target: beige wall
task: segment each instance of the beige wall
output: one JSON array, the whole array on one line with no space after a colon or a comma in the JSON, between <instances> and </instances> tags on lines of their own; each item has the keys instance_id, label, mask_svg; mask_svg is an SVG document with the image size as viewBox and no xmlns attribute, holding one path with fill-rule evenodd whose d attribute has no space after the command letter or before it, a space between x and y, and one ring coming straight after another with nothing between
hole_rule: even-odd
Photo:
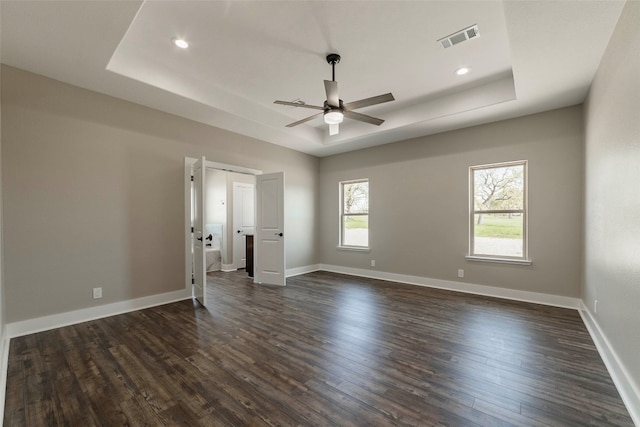
<instances>
[{"instance_id":1,"label":"beige wall","mask_svg":"<svg viewBox=\"0 0 640 427\"><path fill-rule=\"evenodd\" d=\"M1 120L2 112L2 95L0 90L0 356L2 353L4 343L5 323L5 314L4 279L4 243L2 227L3 219L3 213L2 200L3 196L2 177L3 172L2 165L2 129L1 125L2 119ZM2 80L1 66L0 68L0 85ZM6 375L0 371L0 375L4 376ZM2 412L0 409L0 415Z\"/></svg>"},{"instance_id":2,"label":"beige wall","mask_svg":"<svg viewBox=\"0 0 640 427\"><path fill-rule=\"evenodd\" d=\"M416 139L324 158L320 162L320 199L321 259L323 263L370 270L370 259L376 259L376 270L380 271L574 297L580 295L581 242L582 116L581 107L577 106L525 117ZM533 263L530 267L465 261L468 249L468 168L473 165L525 159L529 161L529 252ZM359 178L370 178L370 253L349 252L336 249L338 242L338 181ZM457 269L465 269L465 279L457 278Z\"/></svg>"},{"instance_id":3,"label":"beige wall","mask_svg":"<svg viewBox=\"0 0 640 427\"><path fill-rule=\"evenodd\" d=\"M155 294L184 289L184 238L183 173L184 157L206 156L208 160L272 172L284 170L288 269L317 263L315 233L318 162L317 158L82 89L6 66L2 74L2 167L4 191L5 286L7 305L7 321L12 322ZM91 300L91 288L103 286L104 299L97 301Z\"/></svg>"},{"instance_id":4,"label":"beige wall","mask_svg":"<svg viewBox=\"0 0 640 427\"><path fill-rule=\"evenodd\" d=\"M636 390L640 390L640 139L640 44L640 34L637 29L640 22L640 2L628 1L625 7L592 85L585 108L585 248L583 300L587 308L594 317L635 384ZM594 312L594 301L598 299L598 312Z\"/></svg>"}]
</instances>

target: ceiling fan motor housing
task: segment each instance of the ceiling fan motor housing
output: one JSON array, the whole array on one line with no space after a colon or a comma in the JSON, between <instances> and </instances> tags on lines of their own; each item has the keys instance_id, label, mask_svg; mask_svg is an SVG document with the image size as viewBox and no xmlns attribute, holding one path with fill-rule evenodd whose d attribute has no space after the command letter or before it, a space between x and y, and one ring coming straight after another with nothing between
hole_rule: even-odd
<instances>
[{"instance_id":1,"label":"ceiling fan motor housing","mask_svg":"<svg viewBox=\"0 0 640 427\"><path fill-rule=\"evenodd\" d=\"M340 62L341 58L342 57L338 54L332 53L327 55L326 59L329 64L334 65Z\"/></svg>"},{"instance_id":2,"label":"ceiling fan motor housing","mask_svg":"<svg viewBox=\"0 0 640 427\"><path fill-rule=\"evenodd\" d=\"M343 100L341 99L339 99L339 105L338 107L332 106L327 103L329 102L325 100L324 103L324 108L325 112L332 111L343 111L344 109Z\"/></svg>"}]
</instances>

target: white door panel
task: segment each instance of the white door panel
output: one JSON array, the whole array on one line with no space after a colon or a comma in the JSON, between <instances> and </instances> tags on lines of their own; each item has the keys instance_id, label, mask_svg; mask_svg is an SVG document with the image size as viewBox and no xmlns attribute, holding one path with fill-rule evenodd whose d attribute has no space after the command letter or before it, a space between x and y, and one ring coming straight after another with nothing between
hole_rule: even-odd
<instances>
[{"instance_id":1,"label":"white door panel","mask_svg":"<svg viewBox=\"0 0 640 427\"><path fill-rule=\"evenodd\" d=\"M284 214L284 172L275 173L256 176L256 219L257 223L256 230L256 243L257 247L256 258L255 281L259 283L282 285L286 284L285 272Z\"/></svg>"},{"instance_id":2,"label":"white door panel","mask_svg":"<svg viewBox=\"0 0 640 427\"><path fill-rule=\"evenodd\" d=\"M278 240L272 240L262 239L260 243L261 244L260 251L261 249L262 258L261 263L262 269L265 273L274 274L278 274L281 258L279 253L279 249L280 243Z\"/></svg>"}]
</instances>

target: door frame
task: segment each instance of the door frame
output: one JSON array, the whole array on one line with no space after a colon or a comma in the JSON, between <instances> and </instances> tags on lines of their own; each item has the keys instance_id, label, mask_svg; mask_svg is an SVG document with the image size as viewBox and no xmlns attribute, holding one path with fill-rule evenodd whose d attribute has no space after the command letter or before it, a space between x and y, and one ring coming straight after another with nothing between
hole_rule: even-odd
<instances>
[{"instance_id":1,"label":"door frame","mask_svg":"<svg viewBox=\"0 0 640 427\"><path fill-rule=\"evenodd\" d=\"M204 240L206 233L205 225L206 221L205 215L206 209L206 195L205 190L206 184L205 180L206 172L205 158L203 157L196 161L192 168L196 166L197 170L192 170L193 181L192 190L193 199L191 205L193 218L198 220L192 222L191 240L192 244L194 258L193 263L192 298L196 298L203 307L207 307L206 266L206 240Z\"/></svg>"},{"instance_id":2,"label":"door frame","mask_svg":"<svg viewBox=\"0 0 640 427\"><path fill-rule=\"evenodd\" d=\"M192 266L193 258L192 254L191 217L191 185L192 167L198 158L184 157L184 210L185 208L184 223L185 253L185 289L192 292ZM206 169L214 169L250 175L263 175L262 169L260 170L205 160Z\"/></svg>"}]
</instances>

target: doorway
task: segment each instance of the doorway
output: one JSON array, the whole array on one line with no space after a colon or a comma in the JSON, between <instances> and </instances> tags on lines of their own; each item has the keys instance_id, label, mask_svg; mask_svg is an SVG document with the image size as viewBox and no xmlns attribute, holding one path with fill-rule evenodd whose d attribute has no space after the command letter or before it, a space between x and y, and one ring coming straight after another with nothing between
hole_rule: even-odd
<instances>
[{"instance_id":1,"label":"doorway","mask_svg":"<svg viewBox=\"0 0 640 427\"><path fill-rule=\"evenodd\" d=\"M201 159L185 158L185 282L187 289L201 289L199 301L206 306L202 293L206 294L206 270L200 271L206 264L206 245L199 242L212 241L212 233L207 234L209 229L206 222L207 212L203 212L199 215L194 215L194 200L199 200L199 207L206 206L215 211L211 214L215 221L215 229L224 223L225 230L220 232L227 243L225 254L232 255L222 259L228 264L222 263L223 271L225 266L229 271L240 268L242 255L233 256L234 251L245 252L233 246L233 234L249 234L254 223L255 240L254 251L255 268L254 283L285 285L284 226L284 172L262 175L262 171L243 167L211 162L202 157ZM246 182L238 182L240 188L236 199L243 205L241 212L244 217L234 223L244 225L240 228L233 226L234 222L226 221L226 217L233 220L234 211L230 208L231 203L224 202L233 198L234 178L242 177ZM213 195L209 195L205 170L219 178L223 172L227 180L226 190L232 197L221 197L220 184ZM198 170L202 175L201 179L193 180L193 170L198 164L203 166ZM223 219L222 211L227 216Z\"/></svg>"}]
</instances>

